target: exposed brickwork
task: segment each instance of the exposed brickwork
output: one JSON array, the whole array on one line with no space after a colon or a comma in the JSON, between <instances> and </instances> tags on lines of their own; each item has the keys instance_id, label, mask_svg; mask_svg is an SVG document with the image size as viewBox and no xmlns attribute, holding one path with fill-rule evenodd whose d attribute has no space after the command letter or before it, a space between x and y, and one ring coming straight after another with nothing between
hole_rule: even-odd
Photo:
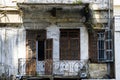
<instances>
[{"instance_id":1,"label":"exposed brickwork","mask_svg":"<svg viewBox=\"0 0 120 80\"><path fill-rule=\"evenodd\" d=\"M89 58L91 62L97 62L97 35L95 31L95 34L91 33L89 33Z\"/></svg>"}]
</instances>

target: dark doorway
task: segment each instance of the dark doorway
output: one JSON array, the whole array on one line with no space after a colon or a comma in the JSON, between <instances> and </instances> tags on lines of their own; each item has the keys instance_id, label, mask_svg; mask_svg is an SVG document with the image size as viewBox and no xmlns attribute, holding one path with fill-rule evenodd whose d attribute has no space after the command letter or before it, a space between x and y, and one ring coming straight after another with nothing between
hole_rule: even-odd
<instances>
[{"instance_id":1,"label":"dark doorway","mask_svg":"<svg viewBox=\"0 0 120 80\"><path fill-rule=\"evenodd\" d=\"M40 40L42 41L38 41L38 61L44 60L45 56L44 58L45 51L44 48L45 50L44 46L45 48L44 44L44 40Z\"/></svg>"}]
</instances>

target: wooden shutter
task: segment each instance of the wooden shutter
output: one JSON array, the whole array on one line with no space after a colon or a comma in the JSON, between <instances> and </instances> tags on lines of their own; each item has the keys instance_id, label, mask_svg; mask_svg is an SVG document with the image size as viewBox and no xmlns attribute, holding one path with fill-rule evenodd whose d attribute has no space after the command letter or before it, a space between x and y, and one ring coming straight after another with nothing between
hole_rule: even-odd
<instances>
[{"instance_id":1,"label":"wooden shutter","mask_svg":"<svg viewBox=\"0 0 120 80\"><path fill-rule=\"evenodd\" d=\"M26 65L26 71L27 75L35 75L36 65L36 58L35 60L36 56L36 41L34 39L32 40L33 39L29 40L31 39L27 40L27 46L26 50L27 48L27 53L26 58L27 56Z\"/></svg>"},{"instance_id":2,"label":"wooden shutter","mask_svg":"<svg viewBox=\"0 0 120 80\"><path fill-rule=\"evenodd\" d=\"M80 31L78 30L74 31L69 33L70 41L70 51L69 49L70 53L70 57L71 55L70 60L80 60Z\"/></svg>"},{"instance_id":3,"label":"wooden shutter","mask_svg":"<svg viewBox=\"0 0 120 80\"><path fill-rule=\"evenodd\" d=\"M46 42L45 57L45 74L49 75L52 74L53 67L52 69L53 65L53 39L47 39Z\"/></svg>"},{"instance_id":4,"label":"wooden shutter","mask_svg":"<svg viewBox=\"0 0 120 80\"><path fill-rule=\"evenodd\" d=\"M46 42L46 47L45 51L46 49L45 55L45 59L50 59L50 61L53 57L52 58L53 46L53 39L47 39Z\"/></svg>"},{"instance_id":5,"label":"wooden shutter","mask_svg":"<svg viewBox=\"0 0 120 80\"><path fill-rule=\"evenodd\" d=\"M26 30L26 59L27 57L26 62L26 71L27 75L35 75L36 73L36 40L39 39L46 39L46 31L44 30Z\"/></svg>"},{"instance_id":6,"label":"wooden shutter","mask_svg":"<svg viewBox=\"0 0 120 80\"><path fill-rule=\"evenodd\" d=\"M61 29L60 36L60 59L63 60L79 60L80 58L80 30L78 29Z\"/></svg>"}]
</instances>

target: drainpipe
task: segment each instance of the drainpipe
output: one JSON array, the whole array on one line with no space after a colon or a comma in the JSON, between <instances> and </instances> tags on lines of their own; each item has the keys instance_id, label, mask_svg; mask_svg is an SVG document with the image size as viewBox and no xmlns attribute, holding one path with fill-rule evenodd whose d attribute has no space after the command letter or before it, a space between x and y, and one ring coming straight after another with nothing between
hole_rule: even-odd
<instances>
[{"instance_id":1,"label":"drainpipe","mask_svg":"<svg viewBox=\"0 0 120 80\"><path fill-rule=\"evenodd\" d=\"M108 22L108 28L110 31L110 23L111 13L110 9L111 7L110 3L111 5L111 0L108 0L108 4L109 8L108 13L109 14L108 19L109 17Z\"/></svg>"},{"instance_id":2,"label":"drainpipe","mask_svg":"<svg viewBox=\"0 0 120 80\"><path fill-rule=\"evenodd\" d=\"M107 30L110 31L110 25L111 13L110 9L111 7L111 0L108 0L108 25ZM107 72L109 76L110 74L110 63L108 61L107 66ZM110 34L109 32L108 37Z\"/></svg>"}]
</instances>

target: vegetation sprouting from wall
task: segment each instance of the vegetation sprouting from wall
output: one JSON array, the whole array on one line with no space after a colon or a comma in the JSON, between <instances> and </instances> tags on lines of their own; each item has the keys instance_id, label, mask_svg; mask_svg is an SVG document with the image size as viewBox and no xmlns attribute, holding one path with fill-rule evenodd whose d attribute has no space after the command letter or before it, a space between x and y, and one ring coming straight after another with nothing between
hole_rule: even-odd
<instances>
[{"instance_id":1,"label":"vegetation sprouting from wall","mask_svg":"<svg viewBox=\"0 0 120 80\"><path fill-rule=\"evenodd\" d=\"M86 26L88 30L88 32L94 33L92 32L94 32L93 27L94 26L93 21L93 20L92 16L93 18L92 14L92 10L90 8L89 3L86 3L84 7L80 10L80 14L84 17L85 17L85 22L84 23ZM83 4L81 0L75 0L77 1L73 2L73 4L79 4L79 5Z\"/></svg>"},{"instance_id":2,"label":"vegetation sprouting from wall","mask_svg":"<svg viewBox=\"0 0 120 80\"><path fill-rule=\"evenodd\" d=\"M90 8L88 3L84 5L86 6L82 8L84 9L81 9L80 14L85 17L85 21L84 24L86 25L89 32L93 32L93 25L92 14L92 10Z\"/></svg>"}]
</instances>

